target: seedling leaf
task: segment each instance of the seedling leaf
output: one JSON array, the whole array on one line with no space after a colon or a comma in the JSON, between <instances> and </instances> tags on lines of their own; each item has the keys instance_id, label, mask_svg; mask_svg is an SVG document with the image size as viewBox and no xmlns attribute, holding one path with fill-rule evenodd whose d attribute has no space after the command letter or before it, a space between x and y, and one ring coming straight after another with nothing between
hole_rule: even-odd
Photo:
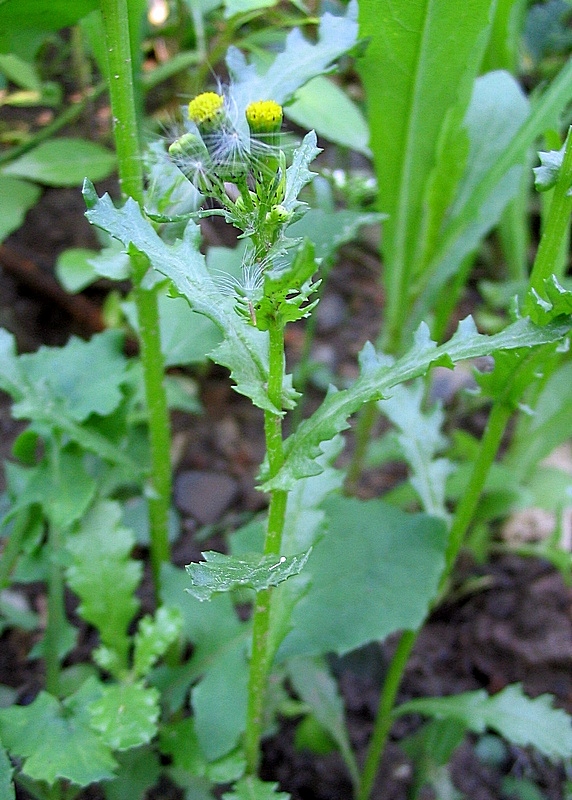
<instances>
[{"instance_id":1,"label":"seedling leaf","mask_svg":"<svg viewBox=\"0 0 572 800\"><path fill-rule=\"evenodd\" d=\"M87 706L99 693L100 689L95 680L88 680L76 693L60 704L56 698L42 691L30 705L24 707L16 706L0 711L0 735L4 744L13 755L25 759L22 772L30 778L52 784L58 779L68 780L80 786L85 786L93 782L112 778L117 765L108 747L90 727Z\"/></svg>"},{"instance_id":2,"label":"seedling leaf","mask_svg":"<svg viewBox=\"0 0 572 800\"><path fill-rule=\"evenodd\" d=\"M317 655L333 652L342 654L373 640L382 639L398 629L416 630L422 622L437 588L444 562L446 527L442 520L422 514L408 514L380 500L365 502L352 498L334 497L324 503L328 524L327 532L316 545L306 567L311 584L292 612L292 627L278 651L279 658L301 655Z\"/></svg>"},{"instance_id":3,"label":"seedling leaf","mask_svg":"<svg viewBox=\"0 0 572 800\"><path fill-rule=\"evenodd\" d=\"M106 501L98 504L84 518L79 529L68 537L67 547L73 559L68 571L69 585L80 598L81 602L78 611L82 618L99 629L102 643L117 654L121 662L125 667L129 646L127 629L139 605L134 593L142 574L142 565L129 557L134 544L134 536L130 530L120 525L121 507L117 503Z\"/></svg>"},{"instance_id":4,"label":"seedling leaf","mask_svg":"<svg viewBox=\"0 0 572 800\"><path fill-rule=\"evenodd\" d=\"M530 347L561 340L568 332L571 324L554 322L544 327L537 327L529 319L521 319L494 336L478 334L471 316L462 321L450 341L440 346L431 340L426 325L422 324L416 333L412 348L396 362L376 353L371 344L367 344L360 357L362 373L351 388L341 391L331 388L322 404L312 416L303 422L285 444L285 464L276 476L263 484L263 489L291 489L299 478L319 473L321 468L315 459L321 451L320 444L348 427L347 418L368 401L383 399L394 386L425 374L432 366L441 365L450 367L456 362L490 354L500 350Z\"/></svg>"},{"instance_id":5,"label":"seedling leaf","mask_svg":"<svg viewBox=\"0 0 572 800\"><path fill-rule=\"evenodd\" d=\"M562 710L552 708L553 696L545 694L531 700L524 694L520 684L508 686L496 695L489 696L483 689L449 697L417 699L399 706L395 712L396 716L412 713L418 713L439 719L454 718L465 724L466 728L476 733L481 733L488 727L520 747L533 746L549 759L569 758L572 753L572 718Z\"/></svg>"},{"instance_id":6,"label":"seedling leaf","mask_svg":"<svg viewBox=\"0 0 572 800\"><path fill-rule=\"evenodd\" d=\"M274 783L264 782L253 776L247 776L238 781L232 792L223 793L223 800L289 800L290 795L283 792L277 792L279 783Z\"/></svg>"},{"instance_id":7,"label":"seedling leaf","mask_svg":"<svg viewBox=\"0 0 572 800\"><path fill-rule=\"evenodd\" d=\"M113 750L126 750L146 744L153 738L157 731L157 724L159 717L159 693L157 689L145 687L142 682L131 684L114 684L105 686L100 697L89 705L88 709L91 720L91 727L99 733L103 741Z\"/></svg>"},{"instance_id":8,"label":"seedling leaf","mask_svg":"<svg viewBox=\"0 0 572 800\"><path fill-rule=\"evenodd\" d=\"M246 554L239 557L229 556L213 551L201 553L205 561L187 565L186 570L191 577L192 585L187 591L201 601L209 600L213 594L228 591L240 587L248 587L258 591L277 585L292 576L300 573L307 561L312 549L304 553L288 556Z\"/></svg>"}]
</instances>

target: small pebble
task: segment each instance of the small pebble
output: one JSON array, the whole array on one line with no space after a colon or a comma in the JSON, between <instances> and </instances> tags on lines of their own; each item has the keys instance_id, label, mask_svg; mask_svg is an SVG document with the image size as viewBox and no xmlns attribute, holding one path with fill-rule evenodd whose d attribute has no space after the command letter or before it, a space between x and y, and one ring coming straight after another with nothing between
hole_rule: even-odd
<instances>
[{"instance_id":1,"label":"small pebble","mask_svg":"<svg viewBox=\"0 0 572 800\"><path fill-rule=\"evenodd\" d=\"M176 505L179 510L191 516L201 525L211 524L218 521L236 498L239 490L237 482L231 477L222 473L203 471L186 471L179 474L176 479L174 493Z\"/></svg>"}]
</instances>

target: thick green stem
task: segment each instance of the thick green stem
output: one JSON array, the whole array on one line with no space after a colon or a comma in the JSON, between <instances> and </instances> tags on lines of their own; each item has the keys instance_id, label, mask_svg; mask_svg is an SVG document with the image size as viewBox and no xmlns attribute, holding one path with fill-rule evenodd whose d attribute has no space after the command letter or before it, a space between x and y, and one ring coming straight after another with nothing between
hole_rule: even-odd
<instances>
[{"instance_id":1,"label":"thick green stem","mask_svg":"<svg viewBox=\"0 0 572 800\"><path fill-rule=\"evenodd\" d=\"M164 379L164 360L161 350L158 307L155 291L145 289L140 285L147 266L132 259L142 361L149 422L151 457L151 488L149 500L150 519L151 557L156 594L160 587L160 568L162 563L169 560L168 519L171 494L170 441L170 426ZM131 197L143 206L143 172L132 75L129 23L127 0L101 0L107 47L110 93L119 172L119 180L123 195Z\"/></svg>"},{"instance_id":2,"label":"thick green stem","mask_svg":"<svg viewBox=\"0 0 572 800\"><path fill-rule=\"evenodd\" d=\"M270 662L268 642L272 594L272 589L257 592L254 608L252 648L249 677L246 733L245 734L245 750L248 774L257 774L260 756L260 742L263 731L263 713ZM283 329L277 321L269 330L270 340L269 363L268 396L276 409L282 410L282 390L284 374L284 342ZM279 556L286 512L287 492L279 490L271 493L264 549L264 555L274 554ZM270 411L265 411L265 433L270 475L275 475L284 462L281 415Z\"/></svg>"},{"instance_id":3,"label":"thick green stem","mask_svg":"<svg viewBox=\"0 0 572 800\"><path fill-rule=\"evenodd\" d=\"M540 296L545 297L544 281L550 277L559 261L563 242L570 219L572 208L572 197L569 193L572 186L572 126L568 132L564 155L557 182L554 188L552 200L530 278L530 287L536 291Z\"/></svg>"}]
</instances>

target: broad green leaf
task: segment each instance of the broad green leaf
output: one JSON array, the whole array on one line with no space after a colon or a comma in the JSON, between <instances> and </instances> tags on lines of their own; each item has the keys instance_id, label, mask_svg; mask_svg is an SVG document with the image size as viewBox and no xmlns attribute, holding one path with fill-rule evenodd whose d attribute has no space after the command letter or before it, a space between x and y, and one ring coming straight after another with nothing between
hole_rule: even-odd
<instances>
[{"instance_id":1,"label":"broad green leaf","mask_svg":"<svg viewBox=\"0 0 572 800\"><path fill-rule=\"evenodd\" d=\"M248 666L245 643L236 640L225 643L221 657L211 664L204 676L192 690L191 701L195 719L195 728L201 749L208 761L215 761L230 753L240 742L244 731L247 712L248 680Z\"/></svg>"},{"instance_id":2,"label":"broad green leaf","mask_svg":"<svg viewBox=\"0 0 572 800\"><path fill-rule=\"evenodd\" d=\"M157 781L161 773L161 768L158 755L152 748L143 746L139 748L121 752L115 756L119 765L117 777L111 781L106 781L103 787L105 794L106 800L125 800L128 796L130 800L144 800L147 792Z\"/></svg>"},{"instance_id":3,"label":"broad green leaf","mask_svg":"<svg viewBox=\"0 0 572 800\"><path fill-rule=\"evenodd\" d=\"M87 286L94 282L98 276L91 263L91 260L98 255L97 251L84 248L71 248L64 251L58 256L55 268L56 274L59 281L66 291L72 294L80 292Z\"/></svg>"},{"instance_id":4,"label":"broad green leaf","mask_svg":"<svg viewBox=\"0 0 572 800\"><path fill-rule=\"evenodd\" d=\"M288 660L287 667L289 678L296 693L302 701L309 705L316 720L330 735L337 744L347 766L355 786L359 785L359 770L351 746L345 720L345 710L343 700L339 692L337 684L327 667L325 661L321 659L296 658Z\"/></svg>"},{"instance_id":5,"label":"broad green leaf","mask_svg":"<svg viewBox=\"0 0 572 800\"><path fill-rule=\"evenodd\" d=\"M0 55L0 72L4 74L10 81L23 88L30 90L41 90L41 80L37 70L34 64L11 53L4 55Z\"/></svg>"},{"instance_id":6,"label":"broad green leaf","mask_svg":"<svg viewBox=\"0 0 572 800\"><path fill-rule=\"evenodd\" d=\"M8 164L4 169L5 174L27 179L52 186L80 186L86 177L93 181L98 181L110 175L115 168L116 161L115 154L95 142L69 138L57 138L40 144L34 149Z\"/></svg>"},{"instance_id":7,"label":"broad green leaf","mask_svg":"<svg viewBox=\"0 0 572 800\"><path fill-rule=\"evenodd\" d=\"M309 550L304 553L287 556L262 556L258 554L245 554L239 557L229 556L213 551L201 553L205 560L187 565L186 569L191 578L191 586L186 590L200 601L209 600L213 594L230 591L239 587L247 587L259 591L276 585L301 572L310 554Z\"/></svg>"},{"instance_id":8,"label":"broad green leaf","mask_svg":"<svg viewBox=\"0 0 572 800\"><path fill-rule=\"evenodd\" d=\"M103 688L101 695L88 706L91 727L100 734L102 740L113 750L126 750L146 744L155 736L160 712L159 703L159 692L154 688L145 687L142 681L135 683L120 683L108 685Z\"/></svg>"},{"instance_id":9,"label":"broad green leaf","mask_svg":"<svg viewBox=\"0 0 572 800\"><path fill-rule=\"evenodd\" d=\"M279 784L275 783L264 782L256 777L251 776L247 776L238 781L231 792L227 792L222 795L223 800L289 800L290 795L286 793L277 791Z\"/></svg>"},{"instance_id":10,"label":"broad green leaf","mask_svg":"<svg viewBox=\"0 0 572 800\"><path fill-rule=\"evenodd\" d=\"M42 691L30 705L0 710L0 737L6 748L15 756L24 759L22 772L29 777L52 785L60 778L81 786L85 786L94 782L113 778L117 765L110 750L90 727L87 706L102 691L94 680L89 680L73 695L60 704L56 698Z\"/></svg>"},{"instance_id":11,"label":"broad green leaf","mask_svg":"<svg viewBox=\"0 0 572 800\"><path fill-rule=\"evenodd\" d=\"M337 84L321 75L312 79L296 92L294 101L286 106L284 110L285 116L303 129L313 130L330 141L369 156L369 131L367 123L359 108Z\"/></svg>"},{"instance_id":12,"label":"broad green leaf","mask_svg":"<svg viewBox=\"0 0 572 800\"><path fill-rule=\"evenodd\" d=\"M447 441L441 430L444 423L444 414L440 405L434 405L428 412L422 409L425 391L423 381L418 381L410 385L400 385L393 388L391 397L378 402L378 408L397 428L399 432L397 438L403 454L412 472L410 479L411 484L419 496L423 510L430 515L448 519L448 514L445 502L445 492L447 476L455 469L449 460L435 457L445 448Z\"/></svg>"},{"instance_id":13,"label":"broad green leaf","mask_svg":"<svg viewBox=\"0 0 572 800\"><path fill-rule=\"evenodd\" d=\"M130 199L119 209L115 209L108 195L98 198L92 186L85 184L84 194L88 208L86 215L90 222L105 230L112 236L122 242L125 248L133 247L147 256L156 270L170 279L180 294L186 298L193 310L206 316L223 332L225 340L211 355L214 361L230 368L238 392L247 396L259 407L276 412L278 411L269 400L265 387L268 369L268 348L267 335L254 328L235 312L233 298L218 288L207 270L204 257L199 250L200 229L191 221L187 224L183 239L170 246L162 241L150 223L142 217L139 205ZM284 407L291 408L295 397L289 384L285 384Z\"/></svg>"},{"instance_id":14,"label":"broad green leaf","mask_svg":"<svg viewBox=\"0 0 572 800\"><path fill-rule=\"evenodd\" d=\"M182 625L182 617L178 609L162 606L157 611L154 617L146 616L140 620L134 642L133 669L137 677L145 677L156 662L178 638Z\"/></svg>"},{"instance_id":15,"label":"broad green leaf","mask_svg":"<svg viewBox=\"0 0 572 800\"><path fill-rule=\"evenodd\" d=\"M312 43L303 37L299 29L295 28L288 34L284 49L274 60L271 66L263 73L258 73L255 66L247 63L242 53L236 47L230 47L227 53L226 61L232 81L232 103L236 110L238 119L242 119L247 105L251 102L263 99L271 99L282 105L291 100L295 92L312 78L325 72L336 59L356 45L358 29L356 20L357 12L357 3L350 1L345 16L336 17L327 12L321 17L316 44Z\"/></svg>"},{"instance_id":16,"label":"broad green leaf","mask_svg":"<svg viewBox=\"0 0 572 800\"><path fill-rule=\"evenodd\" d=\"M285 464L275 477L263 483L263 489L290 489L298 478L320 473L321 469L315 460L321 451L320 444L346 428L348 417L368 401L379 400L388 395L394 386L425 374L431 366L442 365L450 367L456 362L494 353L499 350L530 347L560 340L567 334L571 325L552 323L542 328L534 325L527 319L521 319L498 334L488 337L477 332L471 317L462 321L450 341L440 346L431 340L426 326L422 324L416 333L412 349L396 362L385 356L378 356L371 345L366 345L361 355L362 373L350 389L339 391L331 388L321 406L285 442Z\"/></svg>"},{"instance_id":17,"label":"broad green leaf","mask_svg":"<svg viewBox=\"0 0 572 800\"><path fill-rule=\"evenodd\" d=\"M414 0L396 5L392 0L362 0L359 5L360 36L368 39L368 45L358 65L365 88L371 136L370 143L379 184L378 209L390 215L384 227L383 247L386 267L386 283L391 314L402 302L415 261L423 224L423 207L425 190L436 160L436 146L450 109L454 107L467 108L472 82L477 74L484 50L493 4L490 0L469 0L465 3L445 4L437 0Z\"/></svg>"},{"instance_id":18,"label":"broad green leaf","mask_svg":"<svg viewBox=\"0 0 572 800\"><path fill-rule=\"evenodd\" d=\"M333 652L341 654L374 640L382 639L399 629L415 630L420 626L436 593L444 562L446 527L443 521L423 514L407 514L380 500L364 502L353 498L336 497L327 500L324 506L328 522L327 532L316 545L306 567L311 580L309 588L292 611L292 627L278 651L278 657L283 659L295 655L318 655Z\"/></svg>"},{"instance_id":19,"label":"broad green leaf","mask_svg":"<svg viewBox=\"0 0 572 800\"><path fill-rule=\"evenodd\" d=\"M14 338L3 329L0 333L0 388L12 395L15 402L13 413L17 419L43 419L58 411L76 422L83 422L92 414L107 415L115 410L123 398L121 386L125 379L126 360L122 352L123 336L117 331L106 331L93 337L88 343L73 336L63 348L42 347L35 353L16 356Z\"/></svg>"},{"instance_id":20,"label":"broad green leaf","mask_svg":"<svg viewBox=\"0 0 572 800\"><path fill-rule=\"evenodd\" d=\"M33 183L0 174L0 206L2 210L0 217L0 242L4 240L7 236L21 226L28 210L34 206L40 197L41 189Z\"/></svg>"},{"instance_id":21,"label":"broad green leaf","mask_svg":"<svg viewBox=\"0 0 572 800\"><path fill-rule=\"evenodd\" d=\"M67 547L72 557L72 563L68 570L68 583L81 600L78 611L82 618L97 628L103 644L117 654L121 664L127 665L127 655L130 645L127 629L140 604L134 594L141 578L142 564L131 559L130 554L134 544L134 536L130 530L120 525L121 507L116 503L107 500L96 505L83 520L78 530L68 537Z\"/></svg>"},{"instance_id":22,"label":"broad green leaf","mask_svg":"<svg viewBox=\"0 0 572 800\"><path fill-rule=\"evenodd\" d=\"M531 700L524 693L520 684L508 686L496 695L489 696L483 689L449 697L416 699L399 706L394 713L398 716L411 713L417 713L439 719L454 718L463 723L467 729L481 734L487 728L494 730L510 742L521 747L533 746L549 759L569 758L572 754L572 718L562 710L552 708L553 696L545 694Z\"/></svg>"},{"instance_id":23,"label":"broad green leaf","mask_svg":"<svg viewBox=\"0 0 572 800\"><path fill-rule=\"evenodd\" d=\"M15 800L15 792L14 785L11 778L13 771L11 764L6 752L0 742L0 800Z\"/></svg>"}]
</instances>

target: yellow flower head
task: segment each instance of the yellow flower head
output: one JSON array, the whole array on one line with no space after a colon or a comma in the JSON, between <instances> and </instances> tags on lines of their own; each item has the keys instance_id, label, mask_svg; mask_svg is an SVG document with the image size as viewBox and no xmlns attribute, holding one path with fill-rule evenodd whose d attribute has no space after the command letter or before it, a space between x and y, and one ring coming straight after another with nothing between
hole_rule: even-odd
<instances>
[{"instance_id":1,"label":"yellow flower head","mask_svg":"<svg viewBox=\"0 0 572 800\"><path fill-rule=\"evenodd\" d=\"M224 98L220 95L214 92L206 92L198 95L189 103L188 110L189 117L199 128L204 127L209 128L216 124L222 115L224 103Z\"/></svg>"},{"instance_id":2,"label":"yellow flower head","mask_svg":"<svg viewBox=\"0 0 572 800\"><path fill-rule=\"evenodd\" d=\"M251 102L247 107L245 112L247 120L251 133L273 133L279 131L282 123L283 115L282 107L274 101L270 100Z\"/></svg>"}]
</instances>

